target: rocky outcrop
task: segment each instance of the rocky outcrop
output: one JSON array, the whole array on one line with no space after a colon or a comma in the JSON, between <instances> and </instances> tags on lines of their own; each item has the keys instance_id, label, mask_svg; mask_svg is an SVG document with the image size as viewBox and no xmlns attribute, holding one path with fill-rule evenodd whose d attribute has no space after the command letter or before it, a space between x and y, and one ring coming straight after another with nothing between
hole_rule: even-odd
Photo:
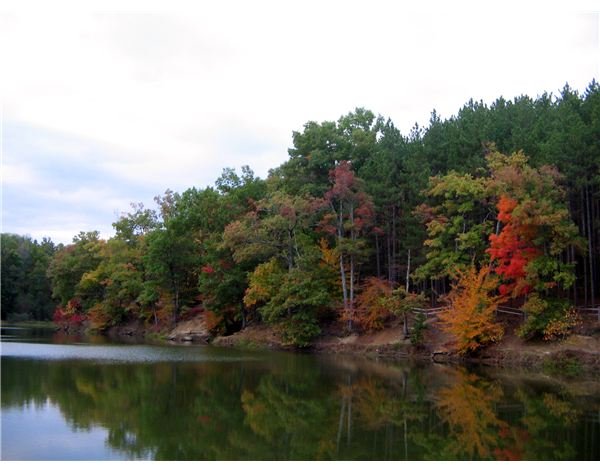
<instances>
[{"instance_id":1,"label":"rocky outcrop","mask_svg":"<svg viewBox=\"0 0 600 465\"><path fill-rule=\"evenodd\" d=\"M201 315L192 319L178 323L175 327L166 337L169 341L181 343L208 344L212 338L206 327L205 320Z\"/></svg>"}]
</instances>

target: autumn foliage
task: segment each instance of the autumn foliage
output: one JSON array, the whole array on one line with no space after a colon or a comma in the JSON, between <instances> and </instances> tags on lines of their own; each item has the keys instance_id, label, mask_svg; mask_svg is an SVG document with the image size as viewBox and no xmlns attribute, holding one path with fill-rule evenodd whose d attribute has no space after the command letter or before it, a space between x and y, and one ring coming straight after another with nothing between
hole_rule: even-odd
<instances>
[{"instance_id":1,"label":"autumn foliage","mask_svg":"<svg viewBox=\"0 0 600 465\"><path fill-rule=\"evenodd\" d=\"M222 316L214 312L209 310L205 310L204 315L205 319L205 323L207 331L211 332L216 331L223 320Z\"/></svg>"},{"instance_id":2,"label":"autumn foliage","mask_svg":"<svg viewBox=\"0 0 600 465\"><path fill-rule=\"evenodd\" d=\"M339 268L343 303L342 314L342 320L348 321L348 329L352 331L352 323L356 317L354 312L355 288L358 275L358 267L365 258L363 253L367 246L364 236L371 229L374 219L374 206L371 197L367 194L361 179L356 177L351 162L343 161L336 165L334 169L330 170L330 178L331 188L325 193L323 201L329 208L322 218L320 224L320 229L335 238L336 245L335 249L339 258Z\"/></svg>"},{"instance_id":3,"label":"autumn foliage","mask_svg":"<svg viewBox=\"0 0 600 465\"><path fill-rule=\"evenodd\" d=\"M367 331L371 331L383 329L385 323L392 315L392 287L388 281L375 277L369 277L365 283L362 292L357 298L356 321L361 328Z\"/></svg>"},{"instance_id":4,"label":"autumn foliage","mask_svg":"<svg viewBox=\"0 0 600 465\"><path fill-rule=\"evenodd\" d=\"M503 327L494 321L496 307L507 297L500 295L496 295L498 277L491 275L489 267L484 267L477 271L474 265L467 270L458 272L458 279L453 286L448 298L450 305L449 311L439 313L443 330L453 336L455 347L460 355L464 355L474 352L481 347L490 343L498 341L503 335Z\"/></svg>"},{"instance_id":5,"label":"autumn foliage","mask_svg":"<svg viewBox=\"0 0 600 465\"><path fill-rule=\"evenodd\" d=\"M532 241L535 236L535 227L517 221L513 213L518 204L516 200L501 195L497 205L498 213L497 219L504 224L501 233L490 235L490 246L487 250L492 260L496 260L497 264L494 271L503 278L504 283L499 286L500 295L511 295L515 297L528 294L532 288L526 279L526 265L540 254L538 249L533 245Z\"/></svg>"},{"instance_id":6,"label":"autumn foliage","mask_svg":"<svg viewBox=\"0 0 600 465\"><path fill-rule=\"evenodd\" d=\"M586 148L597 146L592 125L582 133L579 124L596 110L600 88L595 82L584 118L569 113L588 104L570 93L562 117L550 121L553 104L544 100L539 118L530 118L538 105L526 99L490 110L478 105L465 107L456 119L444 122L433 114L430 129L403 136L391 122L360 108L336 121L307 123L302 131L294 132L288 161L270 171L268 179L257 178L248 166L239 174L227 167L214 186L177 193L170 190L156 197L156 210L136 204L114 224L116 237L101 240L99 231L79 233L70 245L56 247L47 242L37 245L2 235L2 313L20 319L32 314L47 318L58 304L55 320L101 331L136 319L158 330L177 323L191 309L205 309L209 328L229 334L255 322L279 328L291 344L305 346L340 315L346 332L379 330L396 317L402 318L404 339L410 336L415 345L426 342L423 315L415 318L413 309L436 303L447 293L448 282L455 282L450 298L452 310L442 317L445 330L452 334L461 353L471 352L500 337L501 331L493 320L494 308L504 299L512 298L527 316L518 334L526 338L561 339L575 329L575 321L561 301L593 306L599 299L598 242L593 238L598 222L596 165ZM525 120L543 124L534 131L521 125ZM579 122L565 133L560 127L566 120ZM51 298L56 300L38 311L35 304ZM515 153L504 155L485 139ZM504 125L515 123L519 138ZM520 147L531 151L531 163ZM522 118L514 118L519 107Z\"/></svg>"},{"instance_id":7,"label":"autumn foliage","mask_svg":"<svg viewBox=\"0 0 600 465\"><path fill-rule=\"evenodd\" d=\"M58 325L63 326L74 327L81 326L87 318L85 314L82 313L81 303L79 299L74 298L69 300L66 306L62 307L61 306L57 307L53 315L53 322Z\"/></svg>"}]
</instances>

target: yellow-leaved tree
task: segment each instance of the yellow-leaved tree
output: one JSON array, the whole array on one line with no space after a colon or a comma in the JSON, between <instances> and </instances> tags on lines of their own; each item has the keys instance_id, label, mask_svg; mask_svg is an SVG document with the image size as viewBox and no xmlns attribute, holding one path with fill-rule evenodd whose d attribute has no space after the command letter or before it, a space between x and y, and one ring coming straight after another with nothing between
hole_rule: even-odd
<instances>
[{"instance_id":1,"label":"yellow-leaved tree","mask_svg":"<svg viewBox=\"0 0 600 465\"><path fill-rule=\"evenodd\" d=\"M503 329L501 325L495 322L495 310L506 298L496 293L500 279L490 273L490 268L486 266L477 271L476 266L472 265L465 271L458 271L457 281L453 285L448 297L450 309L439 314L443 330L453 336L456 350L462 355L466 355L475 352L481 347L500 340L503 335Z\"/></svg>"}]
</instances>

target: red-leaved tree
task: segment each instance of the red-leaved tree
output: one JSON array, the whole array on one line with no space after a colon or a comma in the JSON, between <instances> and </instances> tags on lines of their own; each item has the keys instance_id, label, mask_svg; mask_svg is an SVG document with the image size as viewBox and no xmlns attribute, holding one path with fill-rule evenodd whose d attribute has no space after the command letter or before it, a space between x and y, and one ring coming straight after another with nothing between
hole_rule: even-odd
<instances>
[{"instance_id":1,"label":"red-leaved tree","mask_svg":"<svg viewBox=\"0 0 600 465\"><path fill-rule=\"evenodd\" d=\"M348 321L348 329L351 330L354 313L355 286L357 279L357 266L365 249L363 236L369 231L374 219L374 207L370 196L365 192L360 179L355 176L350 161L341 161L330 173L331 189L325 193L324 199L329 211L322 217L321 226L324 231L335 237L336 243L336 251L339 258L339 266L342 290L344 313L344 319Z\"/></svg>"},{"instance_id":2,"label":"red-leaved tree","mask_svg":"<svg viewBox=\"0 0 600 465\"><path fill-rule=\"evenodd\" d=\"M528 263L540 255L540 251L534 246L533 241L536 231L534 225L520 223L513 213L518 204L517 201L506 196L501 196L497 204L498 212L497 219L504 224L500 234L490 234L490 246L487 250L492 260L496 260L495 272L505 281L498 287L501 295L517 297L528 294L532 288L532 283L527 282L527 274L526 267Z\"/></svg>"}]
</instances>

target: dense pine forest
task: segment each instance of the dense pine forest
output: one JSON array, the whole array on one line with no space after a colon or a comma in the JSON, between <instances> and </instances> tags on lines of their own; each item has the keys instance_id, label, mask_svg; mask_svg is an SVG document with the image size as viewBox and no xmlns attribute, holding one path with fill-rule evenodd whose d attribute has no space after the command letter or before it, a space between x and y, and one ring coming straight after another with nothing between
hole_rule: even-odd
<instances>
[{"instance_id":1,"label":"dense pine forest","mask_svg":"<svg viewBox=\"0 0 600 465\"><path fill-rule=\"evenodd\" d=\"M434 110L426 129L416 126L407 134L401 134L392 121L361 107L335 121L309 122L293 134L288 161L270 171L266 180L256 177L250 167L226 168L213 186L157 195L155 209L137 203L113 225L116 233L106 241L96 232L81 232L68 246L2 233L2 319L51 319L100 331L131 320L143 320L149 327L163 328L201 311L214 334L229 334L258 321L276 326L289 344L306 347L330 323L341 321L348 332L374 331L406 316L412 307L450 306L440 319L456 339L463 354L502 337L502 329L493 319L498 304L521 308L528 316L518 333L525 338L553 339L566 336L578 318L571 308L596 306L600 295L600 86L594 80L582 94L566 85L558 95L521 96L509 101L501 97L491 104L470 101L453 116L443 121Z\"/></svg>"}]
</instances>

